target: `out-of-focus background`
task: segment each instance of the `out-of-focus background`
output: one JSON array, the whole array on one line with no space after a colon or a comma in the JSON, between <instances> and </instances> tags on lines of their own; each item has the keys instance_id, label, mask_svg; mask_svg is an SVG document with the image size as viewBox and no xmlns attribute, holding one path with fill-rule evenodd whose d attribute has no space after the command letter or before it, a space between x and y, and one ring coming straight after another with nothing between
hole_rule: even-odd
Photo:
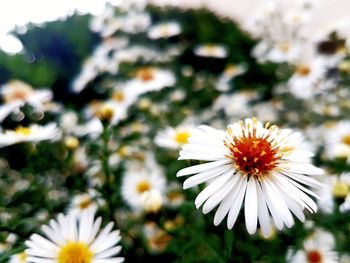
<instances>
[{"instance_id":1,"label":"out-of-focus background","mask_svg":"<svg viewBox=\"0 0 350 263\"><path fill-rule=\"evenodd\" d=\"M226 263L350 263L350 37L349 0L149 0L96 0L26 1L13 0L0 3L0 263L64 262L90 262L91 255L105 257L101 262L133 262ZM91 237L91 242L71 243L77 233L76 220L92 222L92 216L101 217L101 226L115 224L107 239ZM49 243L35 235L43 230L55 244ZM99 221L86 227L88 232L98 231ZM98 253L94 248L96 240L104 244ZM65 225L69 220L72 230L67 235ZM52 222L57 218L63 229ZM215 160L213 164L201 164Z\"/></svg>"},{"instance_id":2,"label":"out-of-focus background","mask_svg":"<svg viewBox=\"0 0 350 263\"><path fill-rule=\"evenodd\" d=\"M77 10L80 14L88 13L96 15L102 12L106 3L117 3L121 0L100 0L96 1L90 0L86 1L82 0L71 1L67 0L57 1L33 0L29 1L13 0L1 4L0 15L0 48L5 51L11 53L15 53L20 51L22 47L21 43L15 38L8 34L16 26L21 28L29 22L37 23L41 23L54 20L65 17ZM206 7L221 15L228 17L237 21L242 22L254 13L265 0L222 0L218 1L214 0L148 0L148 2L161 6L174 6L182 8L191 8ZM315 1L315 6L312 11L312 21L308 27L316 33L321 30L330 26L339 20L346 19L350 11L350 4L348 0L319 0ZM290 5L294 5L297 1L290 0Z\"/></svg>"}]
</instances>

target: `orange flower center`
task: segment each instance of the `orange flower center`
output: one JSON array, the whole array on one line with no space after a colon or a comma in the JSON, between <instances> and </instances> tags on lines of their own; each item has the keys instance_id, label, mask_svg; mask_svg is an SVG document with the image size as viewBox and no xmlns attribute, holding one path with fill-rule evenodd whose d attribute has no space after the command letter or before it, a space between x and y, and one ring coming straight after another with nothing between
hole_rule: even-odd
<instances>
[{"instance_id":1,"label":"orange flower center","mask_svg":"<svg viewBox=\"0 0 350 263\"><path fill-rule=\"evenodd\" d=\"M88 199L82 200L79 204L79 208L83 210L87 208L94 203L93 202L90 198L86 198Z\"/></svg>"},{"instance_id":2,"label":"orange flower center","mask_svg":"<svg viewBox=\"0 0 350 263\"><path fill-rule=\"evenodd\" d=\"M137 71L139 72L136 73L136 77L141 80L145 82L150 81L154 79L154 69L152 68L143 68Z\"/></svg>"},{"instance_id":3,"label":"orange flower center","mask_svg":"<svg viewBox=\"0 0 350 263\"><path fill-rule=\"evenodd\" d=\"M254 130L253 135L251 135L233 138L233 143L226 141L224 143L229 149L231 153L227 156L232 159L234 163L236 169L242 173L248 176L261 176L265 174L274 169L277 165L280 158L278 154L279 148L273 146L269 141L264 138L260 138L256 137Z\"/></svg>"},{"instance_id":4,"label":"orange flower center","mask_svg":"<svg viewBox=\"0 0 350 263\"><path fill-rule=\"evenodd\" d=\"M112 99L118 102L123 102L125 99L125 95L123 91L115 91L112 96Z\"/></svg>"},{"instance_id":5,"label":"orange flower center","mask_svg":"<svg viewBox=\"0 0 350 263\"><path fill-rule=\"evenodd\" d=\"M311 250L307 252L307 259L309 263L321 263L322 261L322 255L318 252L320 251L315 250Z\"/></svg>"},{"instance_id":6,"label":"orange flower center","mask_svg":"<svg viewBox=\"0 0 350 263\"><path fill-rule=\"evenodd\" d=\"M296 73L299 75L304 77L309 75L311 72L311 71L310 67L303 65L299 66L298 66L296 70Z\"/></svg>"}]
</instances>

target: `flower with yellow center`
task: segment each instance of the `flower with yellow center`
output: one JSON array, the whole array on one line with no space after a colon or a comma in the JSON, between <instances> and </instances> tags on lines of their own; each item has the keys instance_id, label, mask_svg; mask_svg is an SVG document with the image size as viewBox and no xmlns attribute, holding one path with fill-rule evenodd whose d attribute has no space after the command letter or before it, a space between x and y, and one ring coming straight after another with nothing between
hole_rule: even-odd
<instances>
[{"instance_id":1,"label":"flower with yellow center","mask_svg":"<svg viewBox=\"0 0 350 263\"><path fill-rule=\"evenodd\" d=\"M318 196L304 186L318 188L322 185L309 175L322 175L323 171L309 163L312 153L302 148L302 136L298 133L294 133L288 129L280 129L276 126L264 125L256 119L252 118L229 125L226 131L217 130L208 126L201 126L194 131L187 144L181 148L179 160L191 159L210 162L182 169L177 173L178 177L191 175L184 183L184 190L205 182L210 183L196 198L195 203L197 208L203 205L203 213L207 213L218 206L214 219L214 224L218 225L227 214L227 228L232 229L244 200L244 211L247 230L251 234L256 232L258 220L264 236L268 236L271 230L270 214L278 230L284 226L291 227L294 223L292 213L302 222L305 218L303 211L306 207L311 213L317 211L317 204L307 195Z\"/></svg>"},{"instance_id":2,"label":"flower with yellow center","mask_svg":"<svg viewBox=\"0 0 350 263\"><path fill-rule=\"evenodd\" d=\"M167 38L175 36L180 34L181 32L181 28L179 24L175 22L166 22L150 27L150 28L148 32L148 36L150 39L154 39Z\"/></svg>"},{"instance_id":3,"label":"flower with yellow center","mask_svg":"<svg viewBox=\"0 0 350 263\"><path fill-rule=\"evenodd\" d=\"M66 245L60 249L57 259L57 263L90 263L93 261L91 261L93 254L85 244L77 242L71 242Z\"/></svg>"},{"instance_id":4,"label":"flower with yellow center","mask_svg":"<svg viewBox=\"0 0 350 263\"><path fill-rule=\"evenodd\" d=\"M165 177L161 169L155 160L153 155L147 154L142 162L136 161L130 161L129 166L122 181L121 191L123 199L132 209L136 211L155 212L159 210L162 205L165 194L166 182Z\"/></svg>"},{"instance_id":5,"label":"flower with yellow center","mask_svg":"<svg viewBox=\"0 0 350 263\"><path fill-rule=\"evenodd\" d=\"M96 191L91 189L86 193L79 194L74 196L70 205L69 210L69 214L79 217L83 214L84 211L89 211L93 213L95 213L99 207L103 206L105 203L103 199L102 199Z\"/></svg>"},{"instance_id":6,"label":"flower with yellow center","mask_svg":"<svg viewBox=\"0 0 350 263\"><path fill-rule=\"evenodd\" d=\"M155 142L157 145L165 148L178 149L183 145L187 143L188 143L188 139L190 138L193 128L194 127L182 125L175 128L169 127L168 127L163 130L159 131L155 139Z\"/></svg>"},{"instance_id":7,"label":"flower with yellow center","mask_svg":"<svg viewBox=\"0 0 350 263\"><path fill-rule=\"evenodd\" d=\"M337 182L333 187L332 192L334 197L337 198L344 198L348 195L349 191L349 185L343 182Z\"/></svg>"},{"instance_id":8,"label":"flower with yellow center","mask_svg":"<svg viewBox=\"0 0 350 263\"><path fill-rule=\"evenodd\" d=\"M79 145L79 139L77 137L71 136L67 136L64 140L65 145L68 149L72 150L76 149Z\"/></svg>"},{"instance_id":9,"label":"flower with yellow center","mask_svg":"<svg viewBox=\"0 0 350 263\"><path fill-rule=\"evenodd\" d=\"M121 247L116 245L120 240L120 236L119 231L111 231L113 226L112 222L108 224L98 233L102 220L99 218L94 220L94 212L84 211L79 219L71 214L66 216L62 214L58 215L58 220L51 220L49 225L45 225L41 228L47 238L36 234L32 235L30 240L26 241L28 260L30 262L46 262L69 263L85 263L104 262L108 263L117 262L123 262L124 258L114 256L120 252Z\"/></svg>"},{"instance_id":10,"label":"flower with yellow center","mask_svg":"<svg viewBox=\"0 0 350 263\"><path fill-rule=\"evenodd\" d=\"M329 159L338 158L342 158L347 159L348 163L350 160L350 121L344 120L346 121L341 121L333 123L330 125L325 126L326 133L324 137L325 137L326 142L324 154Z\"/></svg>"},{"instance_id":11,"label":"flower with yellow center","mask_svg":"<svg viewBox=\"0 0 350 263\"><path fill-rule=\"evenodd\" d=\"M175 141L179 143L180 144L184 144L188 142L188 138L190 137L190 133L185 131L181 132L178 132L175 136Z\"/></svg>"},{"instance_id":12,"label":"flower with yellow center","mask_svg":"<svg viewBox=\"0 0 350 263\"><path fill-rule=\"evenodd\" d=\"M194 48L194 51L195 55L202 57L222 58L226 58L228 54L227 48L221 45L215 44L202 44L204 45L199 45Z\"/></svg>"},{"instance_id":13,"label":"flower with yellow center","mask_svg":"<svg viewBox=\"0 0 350 263\"><path fill-rule=\"evenodd\" d=\"M116 90L112 95L112 99L117 102L119 102L119 103L124 101L125 99L125 93L121 90Z\"/></svg>"},{"instance_id":14,"label":"flower with yellow center","mask_svg":"<svg viewBox=\"0 0 350 263\"><path fill-rule=\"evenodd\" d=\"M151 185L149 181L144 180L144 181L142 180L138 182L136 186L136 191L141 194L145 192L150 190Z\"/></svg>"},{"instance_id":15,"label":"flower with yellow center","mask_svg":"<svg viewBox=\"0 0 350 263\"><path fill-rule=\"evenodd\" d=\"M32 132L30 128L26 127L18 126L20 127L17 127L14 131L16 134L26 136L30 135Z\"/></svg>"},{"instance_id":16,"label":"flower with yellow center","mask_svg":"<svg viewBox=\"0 0 350 263\"><path fill-rule=\"evenodd\" d=\"M325 187L321 189L320 194L319 206L322 211L326 213L333 213L335 208L339 209L342 212L346 212L350 210L350 173L346 172L339 175L328 175L324 177L324 183Z\"/></svg>"},{"instance_id":17,"label":"flower with yellow center","mask_svg":"<svg viewBox=\"0 0 350 263\"><path fill-rule=\"evenodd\" d=\"M12 263L25 263L30 262L26 259L28 259L28 257L27 253L23 251L24 252L22 252L15 254L12 256L11 257L9 262Z\"/></svg>"},{"instance_id":18,"label":"flower with yellow center","mask_svg":"<svg viewBox=\"0 0 350 263\"><path fill-rule=\"evenodd\" d=\"M31 142L35 143L40 141L49 140L55 140L60 137L60 133L56 125L57 124L47 124L46 126L32 125L28 127L24 127L20 126L13 130L7 130L0 134L0 148L11 145L24 142Z\"/></svg>"}]
</instances>

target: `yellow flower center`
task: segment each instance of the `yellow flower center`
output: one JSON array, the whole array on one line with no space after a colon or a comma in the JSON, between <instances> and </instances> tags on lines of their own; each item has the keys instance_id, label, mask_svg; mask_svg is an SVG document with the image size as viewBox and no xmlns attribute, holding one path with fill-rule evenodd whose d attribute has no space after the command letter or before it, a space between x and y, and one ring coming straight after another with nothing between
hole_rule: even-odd
<instances>
[{"instance_id":1,"label":"yellow flower center","mask_svg":"<svg viewBox=\"0 0 350 263\"><path fill-rule=\"evenodd\" d=\"M27 256L26 252L22 252L18 254L18 258L21 262L25 262L27 260Z\"/></svg>"},{"instance_id":2,"label":"yellow flower center","mask_svg":"<svg viewBox=\"0 0 350 263\"><path fill-rule=\"evenodd\" d=\"M76 137L70 136L69 136L65 138L65 144L68 149L76 149L79 145L79 141Z\"/></svg>"},{"instance_id":3,"label":"yellow flower center","mask_svg":"<svg viewBox=\"0 0 350 263\"><path fill-rule=\"evenodd\" d=\"M93 204L93 202L90 198L86 198L86 199L81 201L79 204L79 208L83 210L87 208L91 205Z\"/></svg>"},{"instance_id":4,"label":"yellow flower center","mask_svg":"<svg viewBox=\"0 0 350 263\"><path fill-rule=\"evenodd\" d=\"M19 126L19 128L18 126L15 130L15 133L20 134L18 135L23 135L27 136L31 134L32 132L30 128L26 127Z\"/></svg>"},{"instance_id":5,"label":"yellow flower center","mask_svg":"<svg viewBox=\"0 0 350 263\"><path fill-rule=\"evenodd\" d=\"M284 53L287 53L290 49L290 44L286 42L282 43L279 45L280 50Z\"/></svg>"},{"instance_id":6,"label":"yellow flower center","mask_svg":"<svg viewBox=\"0 0 350 263\"><path fill-rule=\"evenodd\" d=\"M163 37L169 37L170 33L169 26L167 25L161 25L159 29L160 32Z\"/></svg>"},{"instance_id":7,"label":"yellow flower center","mask_svg":"<svg viewBox=\"0 0 350 263\"><path fill-rule=\"evenodd\" d=\"M136 189L139 194L141 194L145 192L150 190L151 186L149 182L147 181L141 181L137 184Z\"/></svg>"},{"instance_id":8,"label":"yellow flower center","mask_svg":"<svg viewBox=\"0 0 350 263\"><path fill-rule=\"evenodd\" d=\"M112 99L118 102L123 102L125 99L125 95L123 91L115 91L112 96Z\"/></svg>"},{"instance_id":9,"label":"yellow flower center","mask_svg":"<svg viewBox=\"0 0 350 263\"><path fill-rule=\"evenodd\" d=\"M114 115L114 110L111 106L107 105L102 105L100 109L98 109L96 115L100 120L105 121L111 121Z\"/></svg>"},{"instance_id":10,"label":"yellow flower center","mask_svg":"<svg viewBox=\"0 0 350 263\"><path fill-rule=\"evenodd\" d=\"M349 186L346 184L341 182L337 182L333 187L333 188L332 192L334 197L339 198L345 198L349 192Z\"/></svg>"},{"instance_id":11,"label":"yellow flower center","mask_svg":"<svg viewBox=\"0 0 350 263\"><path fill-rule=\"evenodd\" d=\"M346 135L342 137L342 142L345 144L350 146L350 134L346 134Z\"/></svg>"},{"instance_id":12,"label":"yellow flower center","mask_svg":"<svg viewBox=\"0 0 350 263\"><path fill-rule=\"evenodd\" d=\"M296 73L301 76L304 77L308 76L311 72L311 68L309 66L303 65L301 65L296 68Z\"/></svg>"},{"instance_id":13,"label":"yellow flower center","mask_svg":"<svg viewBox=\"0 0 350 263\"><path fill-rule=\"evenodd\" d=\"M219 49L217 45L212 44L208 44L204 46L203 47L203 53L209 56L215 56L218 50Z\"/></svg>"},{"instance_id":14,"label":"yellow flower center","mask_svg":"<svg viewBox=\"0 0 350 263\"><path fill-rule=\"evenodd\" d=\"M188 142L188 138L190 137L190 133L186 131L181 131L183 132L177 132L175 136L175 138L176 142L180 144L184 144Z\"/></svg>"},{"instance_id":15,"label":"yellow flower center","mask_svg":"<svg viewBox=\"0 0 350 263\"><path fill-rule=\"evenodd\" d=\"M179 200L183 199L183 194L179 191L172 191L168 193L167 196L170 202L171 201L175 201L181 199Z\"/></svg>"},{"instance_id":16,"label":"yellow flower center","mask_svg":"<svg viewBox=\"0 0 350 263\"><path fill-rule=\"evenodd\" d=\"M61 248L58 254L57 261L59 263L91 263L92 261L93 254L85 244L76 242L71 242Z\"/></svg>"}]
</instances>

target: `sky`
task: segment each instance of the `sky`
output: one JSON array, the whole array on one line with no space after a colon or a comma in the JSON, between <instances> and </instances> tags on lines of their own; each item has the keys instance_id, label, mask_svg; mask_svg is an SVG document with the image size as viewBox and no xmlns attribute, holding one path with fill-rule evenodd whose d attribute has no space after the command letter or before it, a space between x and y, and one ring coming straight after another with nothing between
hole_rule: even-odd
<instances>
[{"instance_id":1,"label":"sky","mask_svg":"<svg viewBox=\"0 0 350 263\"><path fill-rule=\"evenodd\" d=\"M28 22L39 23L39 24L48 21L52 21L61 18L63 18L72 13L76 10L81 13L85 13L98 14L102 12L107 2L115 4L121 0L61 0L57 1L49 0L5 0L0 2L0 49L9 53L16 53L22 51L22 46L19 40L13 36L9 35L9 32L17 26L25 26Z\"/></svg>"}]
</instances>

